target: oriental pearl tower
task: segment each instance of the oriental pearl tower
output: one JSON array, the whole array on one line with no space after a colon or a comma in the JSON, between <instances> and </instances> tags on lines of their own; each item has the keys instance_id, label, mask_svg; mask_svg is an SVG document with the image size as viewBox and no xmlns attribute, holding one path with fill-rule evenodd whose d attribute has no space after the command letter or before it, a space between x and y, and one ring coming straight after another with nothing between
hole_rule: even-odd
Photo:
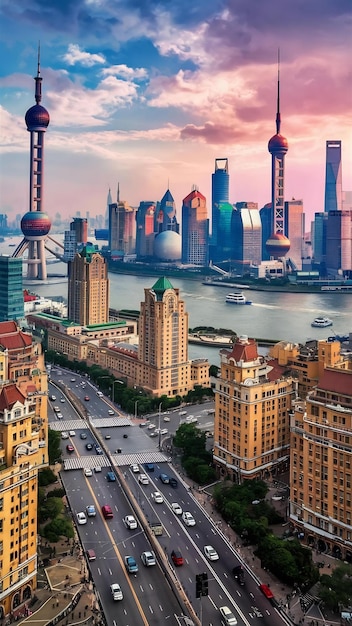
<instances>
[{"instance_id":1,"label":"oriental pearl tower","mask_svg":"<svg viewBox=\"0 0 352 626\"><path fill-rule=\"evenodd\" d=\"M281 123L280 106L280 60L278 55L277 105L276 122L276 134L269 140L268 149L272 156L271 171L271 197L272 217L273 221L272 226L272 234L266 242L266 247L270 256L276 259L284 257L290 248L290 240L285 236L284 211L284 168L285 156L288 150L288 141L280 132Z\"/></svg>"},{"instance_id":2,"label":"oriental pearl tower","mask_svg":"<svg viewBox=\"0 0 352 626\"><path fill-rule=\"evenodd\" d=\"M41 91L42 78L40 74L40 49L38 49L38 59L37 74L34 78L35 82L35 98L36 104L26 111L25 120L27 129L30 134L30 175L29 210L21 219L21 229L24 237L14 253L14 257L22 256L27 249L29 257L25 260L28 264L27 279L47 280L47 273L45 251L45 240L49 233L51 226L50 218L43 210L43 192L44 148L44 134L50 122L49 112L40 104L42 98Z\"/></svg>"}]
</instances>

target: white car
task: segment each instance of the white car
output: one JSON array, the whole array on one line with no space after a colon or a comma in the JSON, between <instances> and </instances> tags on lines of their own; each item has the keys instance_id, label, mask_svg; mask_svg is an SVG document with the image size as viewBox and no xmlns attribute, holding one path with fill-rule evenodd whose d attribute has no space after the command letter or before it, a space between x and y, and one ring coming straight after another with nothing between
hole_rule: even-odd
<instances>
[{"instance_id":1,"label":"white car","mask_svg":"<svg viewBox=\"0 0 352 626\"><path fill-rule=\"evenodd\" d=\"M112 595L114 601L119 601L123 599L123 594L120 586L118 583L114 583L110 585L110 587Z\"/></svg>"},{"instance_id":2,"label":"white car","mask_svg":"<svg viewBox=\"0 0 352 626\"><path fill-rule=\"evenodd\" d=\"M187 511L186 511L182 513L182 518L186 526L195 526L196 524L195 520L191 513Z\"/></svg>"},{"instance_id":3,"label":"white car","mask_svg":"<svg viewBox=\"0 0 352 626\"><path fill-rule=\"evenodd\" d=\"M92 470L89 468L85 468L84 471L84 475L87 477L91 477L93 474Z\"/></svg>"},{"instance_id":4,"label":"white car","mask_svg":"<svg viewBox=\"0 0 352 626\"><path fill-rule=\"evenodd\" d=\"M141 559L144 565L147 567L156 565L156 560L155 555L153 551L146 551L141 554Z\"/></svg>"},{"instance_id":5,"label":"white car","mask_svg":"<svg viewBox=\"0 0 352 626\"><path fill-rule=\"evenodd\" d=\"M69 434L68 433L63 431L61 434L61 439L63 439L64 440L69 438Z\"/></svg>"},{"instance_id":6,"label":"white car","mask_svg":"<svg viewBox=\"0 0 352 626\"><path fill-rule=\"evenodd\" d=\"M220 613L222 618L222 624L224 624L224 626L236 626L238 622L236 618L232 612L227 606L224 606L219 608Z\"/></svg>"},{"instance_id":7,"label":"white car","mask_svg":"<svg viewBox=\"0 0 352 626\"><path fill-rule=\"evenodd\" d=\"M63 419L63 415L60 411L59 413L56 413L56 418L60 420L61 419Z\"/></svg>"},{"instance_id":8,"label":"white car","mask_svg":"<svg viewBox=\"0 0 352 626\"><path fill-rule=\"evenodd\" d=\"M204 548L204 552L206 556L210 561L214 561L219 560L219 556L215 549L210 545L206 545Z\"/></svg>"},{"instance_id":9,"label":"white car","mask_svg":"<svg viewBox=\"0 0 352 626\"><path fill-rule=\"evenodd\" d=\"M152 423L150 423L147 427L148 430L152 430L156 428L156 425Z\"/></svg>"},{"instance_id":10,"label":"white car","mask_svg":"<svg viewBox=\"0 0 352 626\"><path fill-rule=\"evenodd\" d=\"M78 513L77 514L77 521L79 525L83 525L87 523L87 519L85 514L84 512L80 512Z\"/></svg>"},{"instance_id":11,"label":"white car","mask_svg":"<svg viewBox=\"0 0 352 626\"><path fill-rule=\"evenodd\" d=\"M182 515L182 507L177 503L172 503L171 506L172 511L177 515Z\"/></svg>"},{"instance_id":12,"label":"white car","mask_svg":"<svg viewBox=\"0 0 352 626\"><path fill-rule=\"evenodd\" d=\"M164 423L165 422L170 422L170 417L166 416L163 418Z\"/></svg>"},{"instance_id":13,"label":"white car","mask_svg":"<svg viewBox=\"0 0 352 626\"><path fill-rule=\"evenodd\" d=\"M139 473L139 468L138 464L134 464L132 465L131 466L131 471L134 473Z\"/></svg>"},{"instance_id":14,"label":"white car","mask_svg":"<svg viewBox=\"0 0 352 626\"><path fill-rule=\"evenodd\" d=\"M111 409L108 410L108 415L115 415L115 412Z\"/></svg>"},{"instance_id":15,"label":"white car","mask_svg":"<svg viewBox=\"0 0 352 626\"><path fill-rule=\"evenodd\" d=\"M61 397L63 398L60 398L60 402L63 403L65 403L65 398Z\"/></svg>"},{"instance_id":16,"label":"white car","mask_svg":"<svg viewBox=\"0 0 352 626\"><path fill-rule=\"evenodd\" d=\"M163 503L164 501L163 495L158 491L154 491L156 492L152 492L151 497L154 501L156 503Z\"/></svg>"},{"instance_id":17,"label":"white car","mask_svg":"<svg viewBox=\"0 0 352 626\"><path fill-rule=\"evenodd\" d=\"M76 435L75 431L74 430L70 430L69 432L69 436L71 436L71 437Z\"/></svg>"},{"instance_id":18,"label":"white car","mask_svg":"<svg viewBox=\"0 0 352 626\"><path fill-rule=\"evenodd\" d=\"M168 433L168 429L166 428L162 429L160 431L161 436L162 435L166 435Z\"/></svg>"},{"instance_id":19,"label":"white car","mask_svg":"<svg viewBox=\"0 0 352 626\"><path fill-rule=\"evenodd\" d=\"M145 474L140 474L138 478L139 482L144 485L149 485L149 479L147 475Z\"/></svg>"},{"instance_id":20,"label":"white car","mask_svg":"<svg viewBox=\"0 0 352 626\"><path fill-rule=\"evenodd\" d=\"M128 515L123 518L123 522L128 529L133 530L137 528L137 522L133 515Z\"/></svg>"}]
</instances>

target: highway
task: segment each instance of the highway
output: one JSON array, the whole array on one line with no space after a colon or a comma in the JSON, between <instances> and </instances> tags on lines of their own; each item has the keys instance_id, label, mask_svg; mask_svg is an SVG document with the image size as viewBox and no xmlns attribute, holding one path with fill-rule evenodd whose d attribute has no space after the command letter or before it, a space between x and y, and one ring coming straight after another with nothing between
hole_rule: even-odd
<instances>
[{"instance_id":1,"label":"highway","mask_svg":"<svg viewBox=\"0 0 352 626\"><path fill-rule=\"evenodd\" d=\"M140 428L103 398L96 395L96 389L87 382L83 388L81 376L52 368L49 394L57 397L50 405L64 407L62 419L58 420L53 410L49 412L52 427L62 431L75 430L75 435L63 441L64 469L61 478L68 496L73 517L91 503L97 510L96 518L87 518L87 525L76 525L84 551L94 548L97 558L88 564L108 625L130 626L144 624L183 624L179 617L187 607L187 599L204 625L210 626L222 623L218 608L225 605L230 607L237 619L238 626L277 626L288 623L287 618L271 605L258 588L259 582L246 567L246 586L240 587L233 577L232 570L240 561L235 549L199 504L193 493L158 448L158 437L149 437L152 431L145 426ZM55 385L55 380L59 380L86 405L90 415L87 421L80 419L68 399L61 403L62 394ZM204 407L187 407L188 413L196 416L204 429L211 430L213 417L208 414L210 403ZM209 594L201 599L196 599L196 575L204 572L208 574ZM196 524L192 527L186 527L181 517L171 510L171 502L176 502L194 517ZM165 416L167 421L161 425L173 433L178 429L181 418L178 411ZM151 549L157 554L157 566L145 567L140 558L143 551ZM127 573L124 562L125 555L133 555L140 567L136 576ZM119 582L125 597L121 602L113 601L110 589L112 582ZM148 523L160 521L163 527L163 534L159 537L150 536ZM122 520L127 514L133 514L138 521L137 530L128 530ZM178 548L184 559L184 566L175 567L171 560L171 550ZM144 486L138 481L139 473L131 471L131 464L138 464L141 471L148 474L149 484ZM210 562L204 554L204 546L211 544L218 553L219 560ZM178 486L174 488L160 480L161 472L177 478ZM106 521L100 512L103 504L110 504L114 518ZM86 442L99 443L105 453L100 455L86 449ZM180 604L171 587L177 582L186 601ZM162 492L164 501L158 505L151 497L153 491ZM116 482L108 482L106 474L112 467L117 477ZM154 471L148 473L143 465L148 462L154 464ZM93 469L93 475L87 478L82 470L86 467ZM73 454L65 451L68 443L74 446ZM154 421L157 425L164 415L157 414ZM102 468L102 472L95 472L96 465ZM87 434L87 439L79 438L82 433ZM108 414L113 410L115 415Z\"/></svg>"}]
</instances>

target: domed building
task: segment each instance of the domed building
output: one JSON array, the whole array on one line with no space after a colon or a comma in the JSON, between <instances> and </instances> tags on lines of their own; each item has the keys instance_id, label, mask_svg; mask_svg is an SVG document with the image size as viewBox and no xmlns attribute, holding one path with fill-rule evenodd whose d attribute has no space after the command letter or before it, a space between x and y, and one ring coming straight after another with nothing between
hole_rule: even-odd
<instances>
[{"instance_id":1,"label":"domed building","mask_svg":"<svg viewBox=\"0 0 352 626\"><path fill-rule=\"evenodd\" d=\"M181 236L177 232L173 231L163 231L156 236L154 240L154 256L163 261L177 261L181 259Z\"/></svg>"}]
</instances>

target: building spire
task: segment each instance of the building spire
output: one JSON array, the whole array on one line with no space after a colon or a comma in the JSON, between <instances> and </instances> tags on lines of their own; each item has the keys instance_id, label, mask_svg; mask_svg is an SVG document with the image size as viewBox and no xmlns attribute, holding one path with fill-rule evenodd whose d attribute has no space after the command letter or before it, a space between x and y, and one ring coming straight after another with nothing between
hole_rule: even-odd
<instances>
[{"instance_id":1,"label":"building spire","mask_svg":"<svg viewBox=\"0 0 352 626\"><path fill-rule=\"evenodd\" d=\"M281 122L280 107L280 50L278 47L278 69L277 90L277 103L276 124L276 134L280 133Z\"/></svg>"},{"instance_id":2,"label":"building spire","mask_svg":"<svg viewBox=\"0 0 352 626\"><path fill-rule=\"evenodd\" d=\"M117 192L117 203L121 202L120 201L120 188L119 183L118 181Z\"/></svg>"},{"instance_id":3,"label":"building spire","mask_svg":"<svg viewBox=\"0 0 352 626\"><path fill-rule=\"evenodd\" d=\"M42 98L41 87L42 78L40 75L40 41L38 44L38 55L37 70L37 74L35 78L35 99L37 104L40 104Z\"/></svg>"}]
</instances>

